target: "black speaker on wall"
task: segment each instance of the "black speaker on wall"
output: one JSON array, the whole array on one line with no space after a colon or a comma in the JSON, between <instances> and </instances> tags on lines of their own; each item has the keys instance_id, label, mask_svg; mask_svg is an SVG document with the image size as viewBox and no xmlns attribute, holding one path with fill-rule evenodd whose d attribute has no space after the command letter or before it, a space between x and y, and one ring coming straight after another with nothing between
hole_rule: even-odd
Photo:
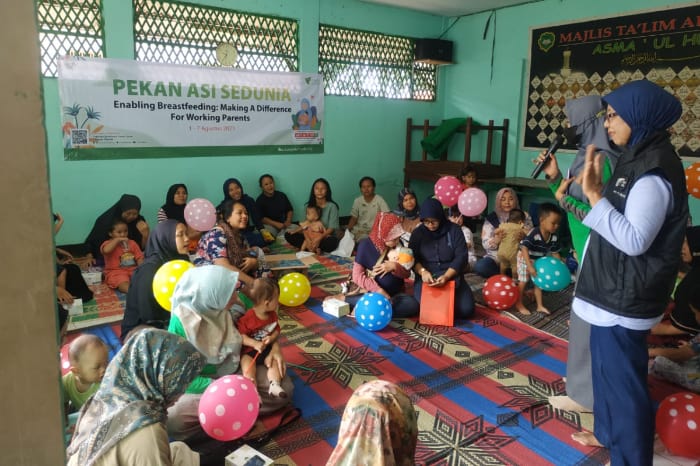
<instances>
[{"instance_id":1,"label":"black speaker on wall","mask_svg":"<svg viewBox=\"0 0 700 466\"><path fill-rule=\"evenodd\" d=\"M453 42L439 39L415 39L415 61L427 63L435 65L448 64L452 64Z\"/></svg>"}]
</instances>

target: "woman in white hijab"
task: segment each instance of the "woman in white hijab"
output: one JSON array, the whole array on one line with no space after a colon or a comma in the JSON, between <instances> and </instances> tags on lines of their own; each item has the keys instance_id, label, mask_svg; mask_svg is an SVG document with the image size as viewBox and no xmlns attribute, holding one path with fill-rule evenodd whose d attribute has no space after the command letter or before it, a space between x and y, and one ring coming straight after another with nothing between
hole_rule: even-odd
<instances>
[{"instance_id":1,"label":"woman in white hijab","mask_svg":"<svg viewBox=\"0 0 700 466\"><path fill-rule=\"evenodd\" d=\"M184 337L205 355L207 363L200 373L189 386L183 396L168 410L168 432L172 439L185 440L203 434L198 417L198 405L202 392L217 378L240 371L240 357L242 338L235 326L232 314L230 310L236 300L235 290L238 279L238 273L216 264L189 269L177 283L172 299L172 315L168 330ZM256 376L258 392L261 398L260 415L273 412L288 405L293 389L292 381L286 374L286 366L279 346L276 342L265 361L265 367L257 365L258 371ZM289 395L287 399L268 395L267 367L275 363L283 377L281 384Z\"/></svg>"}]
</instances>

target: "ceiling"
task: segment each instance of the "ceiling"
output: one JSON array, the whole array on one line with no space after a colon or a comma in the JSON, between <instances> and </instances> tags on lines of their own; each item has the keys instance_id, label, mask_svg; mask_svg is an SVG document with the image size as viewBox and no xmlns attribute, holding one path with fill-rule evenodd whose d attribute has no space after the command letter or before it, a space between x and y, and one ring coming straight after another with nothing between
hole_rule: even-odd
<instances>
[{"instance_id":1,"label":"ceiling","mask_svg":"<svg viewBox=\"0 0 700 466\"><path fill-rule=\"evenodd\" d=\"M381 4L399 8L403 8L415 10L441 16L452 17L474 14L485 11L507 7L540 0L360 0L369 3Z\"/></svg>"}]
</instances>

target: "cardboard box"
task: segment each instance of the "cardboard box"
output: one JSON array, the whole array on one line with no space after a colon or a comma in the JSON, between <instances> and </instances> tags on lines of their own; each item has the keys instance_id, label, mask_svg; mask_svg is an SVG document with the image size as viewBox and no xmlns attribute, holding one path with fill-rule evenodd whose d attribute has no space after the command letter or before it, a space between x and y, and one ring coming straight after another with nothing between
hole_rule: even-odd
<instances>
[{"instance_id":1,"label":"cardboard box","mask_svg":"<svg viewBox=\"0 0 700 466\"><path fill-rule=\"evenodd\" d=\"M74 299L73 303L71 304L63 304L63 308L67 310L69 315L78 315L83 314L83 304L82 299Z\"/></svg>"},{"instance_id":2,"label":"cardboard box","mask_svg":"<svg viewBox=\"0 0 700 466\"><path fill-rule=\"evenodd\" d=\"M350 308L349 304L345 302L335 298L331 298L323 301L322 307L324 312L328 314L332 315L336 317L341 317L346 315L350 313Z\"/></svg>"},{"instance_id":3,"label":"cardboard box","mask_svg":"<svg viewBox=\"0 0 700 466\"><path fill-rule=\"evenodd\" d=\"M93 285L100 284L102 280L102 273L100 272L82 272L83 279L84 279L87 285Z\"/></svg>"},{"instance_id":4,"label":"cardboard box","mask_svg":"<svg viewBox=\"0 0 700 466\"><path fill-rule=\"evenodd\" d=\"M273 460L246 444L225 457L225 466L268 466L273 464Z\"/></svg>"}]
</instances>

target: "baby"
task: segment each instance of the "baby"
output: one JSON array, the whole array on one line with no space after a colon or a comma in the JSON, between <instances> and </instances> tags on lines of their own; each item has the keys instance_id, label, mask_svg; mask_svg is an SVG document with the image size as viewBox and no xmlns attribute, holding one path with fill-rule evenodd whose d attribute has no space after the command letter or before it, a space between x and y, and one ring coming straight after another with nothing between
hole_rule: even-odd
<instances>
[{"instance_id":1,"label":"baby","mask_svg":"<svg viewBox=\"0 0 700 466\"><path fill-rule=\"evenodd\" d=\"M501 232L501 240L498 247L498 256L500 267L500 273L505 274L506 270L510 268L512 274L515 274L517 270L517 256L519 249L519 244L522 238L528 232L524 230L525 226L525 215L523 211L519 209L512 209L509 214L508 222L500 224L495 233Z\"/></svg>"},{"instance_id":2,"label":"baby","mask_svg":"<svg viewBox=\"0 0 700 466\"><path fill-rule=\"evenodd\" d=\"M302 251L310 251L318 254L322 254L319 245L326 229L320 219L321 211L319 207L313 206L306 206L306 220L300 223L304 236L304 241L299 249Z\"/></svg>"},{"instance_id":3,"label":"baby","mask_svg":"<svg viewBox=\"0 0 700 466\"><path fill-rule=\"evenodd\" d=\"M70 402L70 410L78 411L88 399L98 390L108 363L108 347L99 337L89 334L84 334L75 339L70 345L68 353L70 365L70 370L62 379L62 383L65 401Z\"/></svg>"},{"instance_id":4,"label":"baby","mask_svg":"<svg viewBox=\"0 0 700 466\"><path fill-rule=\"evenodd\" d=\"M257 278L253 283L251 293L254 305L235 323L241 335L243 345L240 362L243 375L255 383L256 365L265 365L265 360L269 354L272 347L276 342L280 334L280 327L278 321L277 310L279 306L279 287L274 280L267 278ZM271 364L266 372L269 382L269 395L286 398L287 394L281 385L281 375L276 364Z\"/></svg>"},{"instance_id":5,"label":"baby","mask_svg":"<svg viewBox=\"0 0 700 466\"><path fill-rule=\"evenodd\" d=\"M399 263L403 268L410 271L414 265L415 262L413 252L410 248L398 246L389 251L387 254L387 260Z\"/></svg>"}]
</instances>

